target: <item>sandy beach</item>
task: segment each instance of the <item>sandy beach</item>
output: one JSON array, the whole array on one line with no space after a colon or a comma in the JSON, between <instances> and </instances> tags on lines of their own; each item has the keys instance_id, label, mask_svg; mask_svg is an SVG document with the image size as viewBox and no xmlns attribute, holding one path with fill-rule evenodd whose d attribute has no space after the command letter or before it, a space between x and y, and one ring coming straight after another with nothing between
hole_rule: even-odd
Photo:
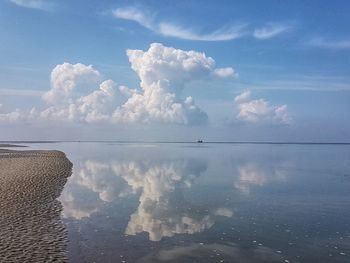
<instances>
[{"instance_id":1,"label":"sandy beach","mask_svg":"<svg viewBox=\"0 0 350 263\"><path fill-rule=\"evenodd\" d=\"M67 232L64 225L61 220L60 216L62 209L61 203L56 199L60 194L68 178L71 174L72 164L63 152L55 151L19 151L0 149L0 240L0 262L67 262Z\"/></svg>"}]
</instances>

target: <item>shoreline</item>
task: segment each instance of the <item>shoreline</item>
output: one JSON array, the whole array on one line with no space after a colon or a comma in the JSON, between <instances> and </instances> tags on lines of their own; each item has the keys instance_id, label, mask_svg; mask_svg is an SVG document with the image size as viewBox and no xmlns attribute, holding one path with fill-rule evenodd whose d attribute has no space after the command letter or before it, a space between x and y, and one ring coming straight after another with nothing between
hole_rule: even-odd
<instances>
[{"instance_id":1,"label":"shoreline","mask_svg":"<svg viewBox=\"0 0 350 263\"><path fill-rule=\"evenodd\" d=\"M62 205L57 199L59 197L68 178L72 172L72 164L63 152L58 151L24 150L19 151L0 148L0 233L1 237L0 248L0 258L6 262L67 262L67 231L61 219ZM14 146L4 146L7 147L16 147Z\"/></svg>"},{"instance_id":2,"label":"shoreline","mask_svg":"<svg viewBox=\"0 0 350 263\"><path fill-rule=\"evenodd\" d=\"M22 145L12 144L0 143L0 149L3 148L24 148L28 146Z\"/></svg>"}]
</instances>

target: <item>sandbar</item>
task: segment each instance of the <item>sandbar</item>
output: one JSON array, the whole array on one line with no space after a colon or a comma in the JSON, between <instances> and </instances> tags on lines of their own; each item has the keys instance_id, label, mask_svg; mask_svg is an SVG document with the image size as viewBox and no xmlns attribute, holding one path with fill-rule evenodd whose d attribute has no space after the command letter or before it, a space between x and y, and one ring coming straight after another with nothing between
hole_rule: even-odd
<instances>
[{"instance_id":1,"label":"sandbar","mask_svg":"<svg viewBox=\"0 0 350 263\"><path fill-rule=\"evenodd\" d=\"M62 191L67 179L72 174L72 164L63 152L57 151L19 151L0 149L0 262L67 262L67 233L66 228L61 219L62 205L57 199Z\"/></svg>"}]
</instances>

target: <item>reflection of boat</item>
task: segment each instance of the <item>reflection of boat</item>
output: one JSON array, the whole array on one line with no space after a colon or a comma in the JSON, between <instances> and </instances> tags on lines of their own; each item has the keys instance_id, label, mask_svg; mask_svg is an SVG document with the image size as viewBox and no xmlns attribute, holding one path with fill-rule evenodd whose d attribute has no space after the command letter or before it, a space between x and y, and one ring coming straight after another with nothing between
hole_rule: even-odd
<instances>
[{"instance_id":1,"label":"reflection of boat","mask_svg":"<svg viewBox=\"0 0 350 263\"><path fill-rule=\"evenodd\" d=\"M198 143L203 143L203 140L202 139L198 139L197 142Z\"/></svg>"}]
</instances>

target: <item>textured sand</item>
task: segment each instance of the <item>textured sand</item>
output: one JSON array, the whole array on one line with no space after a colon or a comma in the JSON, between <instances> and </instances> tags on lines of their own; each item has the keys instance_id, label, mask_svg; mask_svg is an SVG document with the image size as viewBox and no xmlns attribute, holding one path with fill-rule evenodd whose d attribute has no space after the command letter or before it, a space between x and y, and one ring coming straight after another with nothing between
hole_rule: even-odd
<instances>
[{"instance_id":1,"label":"textured sand","mask_svg":"<svg viewBox=\"0 0 350 263\"><path fill-rule=\"evenodd\" d=\"M62 209L61 203L56 199L60 194L69 176L71 175L72 166L71 162L67 159L64 153L57 151L13 151L0 149L0 262L67 262L67 233L64 225L61 220L60 216Z\"/></svg>"}]
</instances>

